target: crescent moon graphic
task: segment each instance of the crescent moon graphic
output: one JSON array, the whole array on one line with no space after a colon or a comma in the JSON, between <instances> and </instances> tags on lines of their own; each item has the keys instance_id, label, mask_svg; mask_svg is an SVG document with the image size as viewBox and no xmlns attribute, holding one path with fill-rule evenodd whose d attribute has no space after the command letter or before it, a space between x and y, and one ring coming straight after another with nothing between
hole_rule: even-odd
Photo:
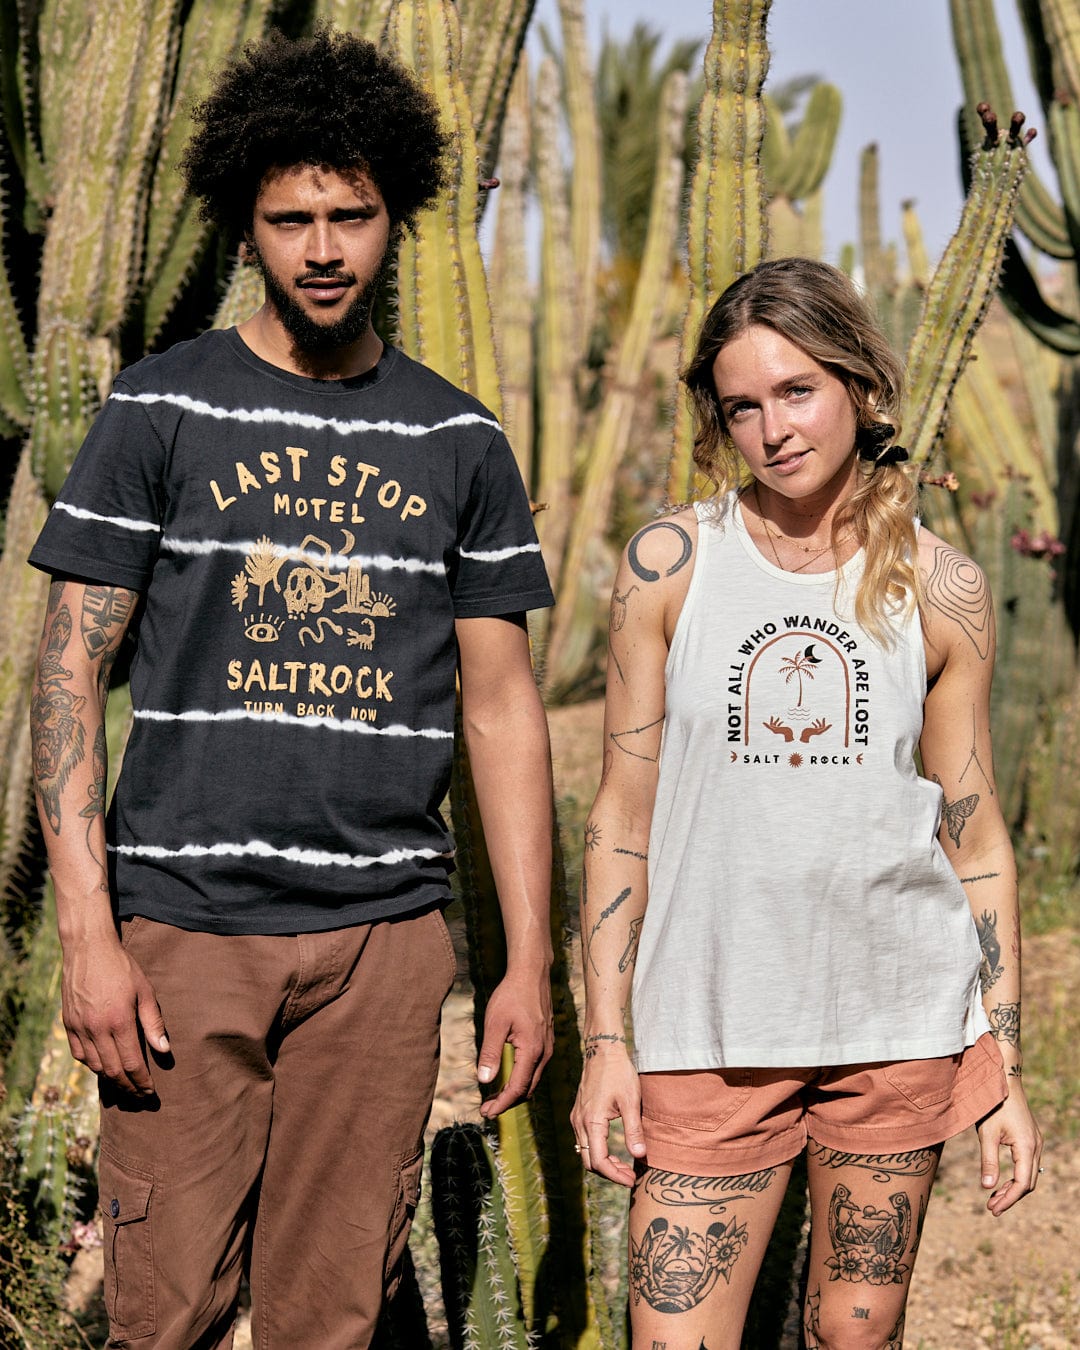
<instances>
[{"instance_id":1,"label":"crescent moon graphic","mask_svg":"<svg viewBox=\"0 0 1080 1350\"><path fill-rule=\"evenodd\" d=\"M813 653L815 642L808 645L803 654L805 659L812 664L821 664L821 658L817 658Z\"/></svg>"}]
</instances>

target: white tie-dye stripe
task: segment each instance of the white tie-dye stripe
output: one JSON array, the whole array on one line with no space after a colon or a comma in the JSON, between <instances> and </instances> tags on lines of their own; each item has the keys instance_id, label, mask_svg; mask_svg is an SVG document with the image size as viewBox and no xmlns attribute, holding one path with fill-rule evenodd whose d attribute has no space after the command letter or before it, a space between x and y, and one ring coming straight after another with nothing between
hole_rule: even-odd
<instances>
[{"instance_id":1,"label":"white tie-dye stripe","mask_svg":"<svg viewBox=\"0 0 1080 1350\"><path fill-rule=\"evenodd\" d=\"M268 407L256 409L227 409L178 393L147 393L132 395L114 392L109 396L116 401L144 404L165 403L195 415L221 420L264 425L272 424L297 427L307 430L329 429L343 436L373 432L388 433L410 438L423 437L452 427L478 425L501 429L497 420L477 413L462 413L431 425L413 424L383 419L375 422L360 419L344 420Z\"/></svg>"},{"instance_id":2,"label":"white tie-dye stripe","mask_svg":"<svg viewBox=\"0 0 1080 1350\"><path fill-rule=\"evenodd\" d=\"M334 731L404 738L453 739L453 731L435 727L414 729L402 724L377 725L359 720L341 720L333 718L314 716L301 717L283 713L250 711L246 709L233 709L218 711L194 709L176 713L155 709L137 709L134 713L135 719L151 722L216 723L250 720L286 726L300 726L308 729L323 728ZM266 701L274 701L271 695L266 697Z\"/></svg>"},{"instance_id":3,"label":"white tie-dye stripe","mask_svg":"<svg viewBox=\"0 0 1080 1350\"><path fill-rule=\"evenodd\" d=\"M483 551L469 551L458 548L460 557L473 561L491 563L500 562L525 553L540 553L540 544L535 543L505 547L499 550Z\"/></svg>"},{"instance_id":4,"label":"white tie-dye stripe","mask_svg":"<svg viewBox=\"0 0 1080 1350\"><path fill-rule=\"evenodd\" d=\"M407 573L426 573L439 576L447 574L444 562L412 558L357 554L353 555L331 554L310 549L288 548L274 544L275 555L290 561L303 562L327 570L347 570L351 563L357 563L366 570L385 571L403 571ZM262 545L251 540L184 539L169 535L163 538L161 545L162 552L191 556L207 556L217 553L230 553L244 556L257 552Z\"/></svg>"},{"instance_id":5,"label":"white tie-dye stripe","mask_svg":"<svg viewBox=\"0 0 1080 1350\"><path fill-rule=\"evenodd\" d=\"M56 501L53 509L65 512L77 519L109 524L124 529L135 532L161 532L161 526L155 522L143 521L124 517L108 516L61 501Z\"/></svg>"},{"instance_id":6,"label":"white tie-dye stripe","mask_svg":"<svg viewBox=\"0 0 1080 1350\"><path fill-rule=\"evenodd\" d=\"M313 867L335 866L362 869L377 865L394 865L414 859L446 859L454 855L430 849L393 849L380 855L356 855L297 847L277 848L261 840L253 840L246 843L221 842L213 845L186 844L178 848L169 848L159 845L109 845L109 851L121 856L157 860L184 858L254 857L265 859L277 859Z\"/></svg>"}]
</instances>

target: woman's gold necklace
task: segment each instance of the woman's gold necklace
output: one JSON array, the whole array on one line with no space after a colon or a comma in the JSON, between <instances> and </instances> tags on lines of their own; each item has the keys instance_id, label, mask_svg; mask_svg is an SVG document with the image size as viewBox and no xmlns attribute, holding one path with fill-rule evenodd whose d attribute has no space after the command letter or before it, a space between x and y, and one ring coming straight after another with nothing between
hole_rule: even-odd
<instances>
[{"instance_id":1,"label":"woman's gold necklace","mask_svg":"<svg viewBox=\"0 0 1080 1350\"><path fill-rule=\"evenodd\" d=\"M754 486L755 505L773 555L780 570L790 573L799 573L833 547L832 541L814 551L779 531L780 536L797 548L810 555L799 566L785 568L779 557L772 529L761 507L756 480ZM846 541L847 535L836 541L839 546Z\"/></svg>"}]
</instances>

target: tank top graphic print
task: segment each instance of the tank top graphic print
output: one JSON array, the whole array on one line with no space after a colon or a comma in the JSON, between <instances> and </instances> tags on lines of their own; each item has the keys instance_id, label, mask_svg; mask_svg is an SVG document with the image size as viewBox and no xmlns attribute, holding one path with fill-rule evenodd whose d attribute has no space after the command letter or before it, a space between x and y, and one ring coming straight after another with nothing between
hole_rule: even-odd
<instances>
[{"instance_id":1,"label":"tank top graphic print","mask_svg":"<svg viewBox=\"0 0 1080 1350\"><path fill-rule=\"evenodd\" d=\"M667 660L665 726L649 851L649 896L635 971L632 1002L636 1060L640 1071L734 1067L819 1066L953 1054L988 1028L978 991L979 944L966 896L937 838L943 798L939 786L918 776L914 761L926 689L924 643L917 614L894 614L892 647L877 642L855 622L853 602L864 562L860 552L836 574L787 573L769 563L750 538L733 494L716 504L700 503L696 565Z\"/></svg>"}]
</instances>

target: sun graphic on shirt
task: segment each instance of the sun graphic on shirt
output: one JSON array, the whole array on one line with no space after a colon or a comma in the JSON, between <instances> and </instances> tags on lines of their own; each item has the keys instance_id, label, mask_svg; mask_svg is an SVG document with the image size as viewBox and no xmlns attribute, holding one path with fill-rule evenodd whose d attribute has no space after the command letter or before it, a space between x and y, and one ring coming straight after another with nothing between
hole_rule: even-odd
<instances>
[{"instance_id":1,"label":"sun graphic on shirt","mask_svg":"<svg viewBox=\"0 0 1080 1350\"><path fill-rule=\"evenodd\" d=\"M803 756L798 752L794 752L788 757L788 762L791 767L797 768L801 766L804 762Z\"/></svg>"}]
</instances>

